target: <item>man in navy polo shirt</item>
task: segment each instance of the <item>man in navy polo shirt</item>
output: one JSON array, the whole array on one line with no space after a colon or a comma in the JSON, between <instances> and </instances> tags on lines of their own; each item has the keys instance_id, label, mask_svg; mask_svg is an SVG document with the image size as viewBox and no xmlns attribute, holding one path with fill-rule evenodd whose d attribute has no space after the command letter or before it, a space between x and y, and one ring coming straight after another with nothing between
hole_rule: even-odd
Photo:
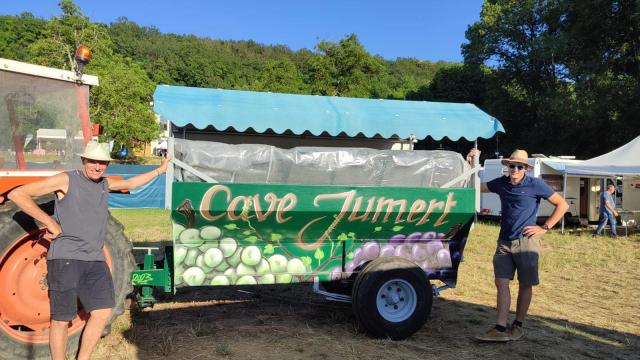
<instances>
[{"instance_id":1,"label":"man in navy polo shirt","mask_svg":"<svg viewBox=\"0 0 640 360\"><path fill-rule=\"evenodd\" d=\"M481 192L495 192L501 199L501 223L497 247L493 259L495 282L497 289L497 316L496 325L487 331L477 336L478 340L492 342L503 342L520 339L524 334L522 326L531 301L533 285L539 285L538 268L538 261L540 245L540 237L556 224L563 216L569 207L564 198L557 193L541 179L526 175L529 169L527 152L523 150L515 150L508 159L503 160L502 164L508 167L509 175L500 177L481 185ZM509 283L514 277L517 269L519 286L516 310L516 318L509 327L507 323L511 299ZM536 226L537 211L541 199L545 199L555 206L554 211L542 226ZM477 154L473 148L469 155L470 159Z\"/></svg>"}]
</instances>

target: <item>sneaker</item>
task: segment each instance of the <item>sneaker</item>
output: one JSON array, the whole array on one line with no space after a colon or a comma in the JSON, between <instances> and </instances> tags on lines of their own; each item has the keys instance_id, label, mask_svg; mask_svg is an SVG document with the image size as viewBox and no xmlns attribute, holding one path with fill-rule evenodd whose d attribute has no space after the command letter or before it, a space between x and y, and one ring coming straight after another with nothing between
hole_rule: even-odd
<instances>
[{"instance_id":1,"label":"sneaker","mask_svg":"<svg viewBox=\"0 0 640 360\"><path fill-rule=\"evenodd\" d=\"M522 326L511 325L507 330L510 340L518 340L522 338L524 334L524 331Z\"/></svg>"},{"instance_id":2,"label":"sneaker","mask_svg":"<svg viewBox=\"0 0 640 360\"><path fill-rule=\"evenodd\" d=\"M495 329L495 327L483 333L476 336L475 339L485 342L507 342L511 340L511 338L507 331L501 332Z\"/></svg>"}]
</instances>

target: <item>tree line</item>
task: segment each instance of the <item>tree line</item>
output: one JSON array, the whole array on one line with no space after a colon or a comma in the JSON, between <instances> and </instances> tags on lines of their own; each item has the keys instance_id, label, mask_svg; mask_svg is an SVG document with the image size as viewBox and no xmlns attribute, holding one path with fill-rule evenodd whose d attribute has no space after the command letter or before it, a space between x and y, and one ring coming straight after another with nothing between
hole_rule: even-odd
<instances>
[{"instance_id":1,"label":"tree line","mask_svg":"<svg viewBox=\"0 0 640 360\"><path fill-rule=\"evenodd\" d=\"M91 89L91 120L105 126L111 138L129 148L156 138L160 131L149 104L156 84L370 98L459 102L473 103L502 122L508 134L481 143L486 155L497 149L506 154L516 147L526 148L530 153L571 154L584 158L602 154L640 135L640 0L544 0L484 0L479 21L469 26L461 48L464 63L422 61L410 58L387 59L368 53L355 34L348 34L338 42L319 41L313 49L293 51L284 45L264 45L251 41L230 41L163 33L153 26L141 26L125 18L106 24L91 22L71 0L59 2L61 14L46 21L27 13L16 16L0 16L0 57L70 69L73 51L80 42L93 48L93 60L87 72L99 76L101 85ZM439 143L452 148L469 146L445 141ZM436 146L437 142L427 139L420 146Z\"/></svg>"}]
</instances>

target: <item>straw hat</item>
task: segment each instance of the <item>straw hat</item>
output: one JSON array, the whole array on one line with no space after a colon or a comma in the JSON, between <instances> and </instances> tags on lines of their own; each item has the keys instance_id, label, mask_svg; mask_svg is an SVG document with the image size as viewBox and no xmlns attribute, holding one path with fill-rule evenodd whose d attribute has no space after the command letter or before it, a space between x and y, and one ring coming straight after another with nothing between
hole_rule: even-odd
<instances>
[{"instance_id":1,"label":"straw hat","mask_svg":"<svg viewBox=\"0 0 640 360\"><path fill-rule=\"evenodd\" d=\"M517 149L510 155L509 159L504 159L501 161L502 165L519 164L520 164L524 165L528 167L529 166L528 161L528 154L525 150Z\"/></svg>"},{"instance_id":2,"label":"straw hat","mask_svg":"<svg viewBox=\"0 0 640 360\"><path fill-rule=\"evenodd\" d=\"M100 161L110 161L114 160L110 157L109 144L107 143L100 143L96 141L91 141L86 144L85 149L83 153L78 155L83 158Z\"/></svg>"}]
</instances>

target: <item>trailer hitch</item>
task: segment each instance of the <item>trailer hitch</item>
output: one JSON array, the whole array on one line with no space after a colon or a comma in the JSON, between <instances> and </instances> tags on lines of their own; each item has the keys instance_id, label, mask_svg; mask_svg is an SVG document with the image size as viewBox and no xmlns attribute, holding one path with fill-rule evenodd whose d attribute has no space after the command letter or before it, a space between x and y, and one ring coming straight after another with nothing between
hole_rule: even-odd
<instances>
[{"instance_id":1,"label":"trailer hitch","mask_svg":"<svg viewBox=\"0 0 640 360\"><path fill-rule=\"evenodd\" d=\"M157 268L155 261L155 256L151 253L155 250L160 250L156 247L134 247L133 250L138 251L142 250L147 252L144 256L143 264L131 273L131 282L133 286L141 288L136 294L135 300L140 308L152 307L158 300L152 295L154 287L159 287L163 288L164 292L172 292L171 274L169 271L168 261L165 255L162 268Z\"/></svg>"}]
</instances>

